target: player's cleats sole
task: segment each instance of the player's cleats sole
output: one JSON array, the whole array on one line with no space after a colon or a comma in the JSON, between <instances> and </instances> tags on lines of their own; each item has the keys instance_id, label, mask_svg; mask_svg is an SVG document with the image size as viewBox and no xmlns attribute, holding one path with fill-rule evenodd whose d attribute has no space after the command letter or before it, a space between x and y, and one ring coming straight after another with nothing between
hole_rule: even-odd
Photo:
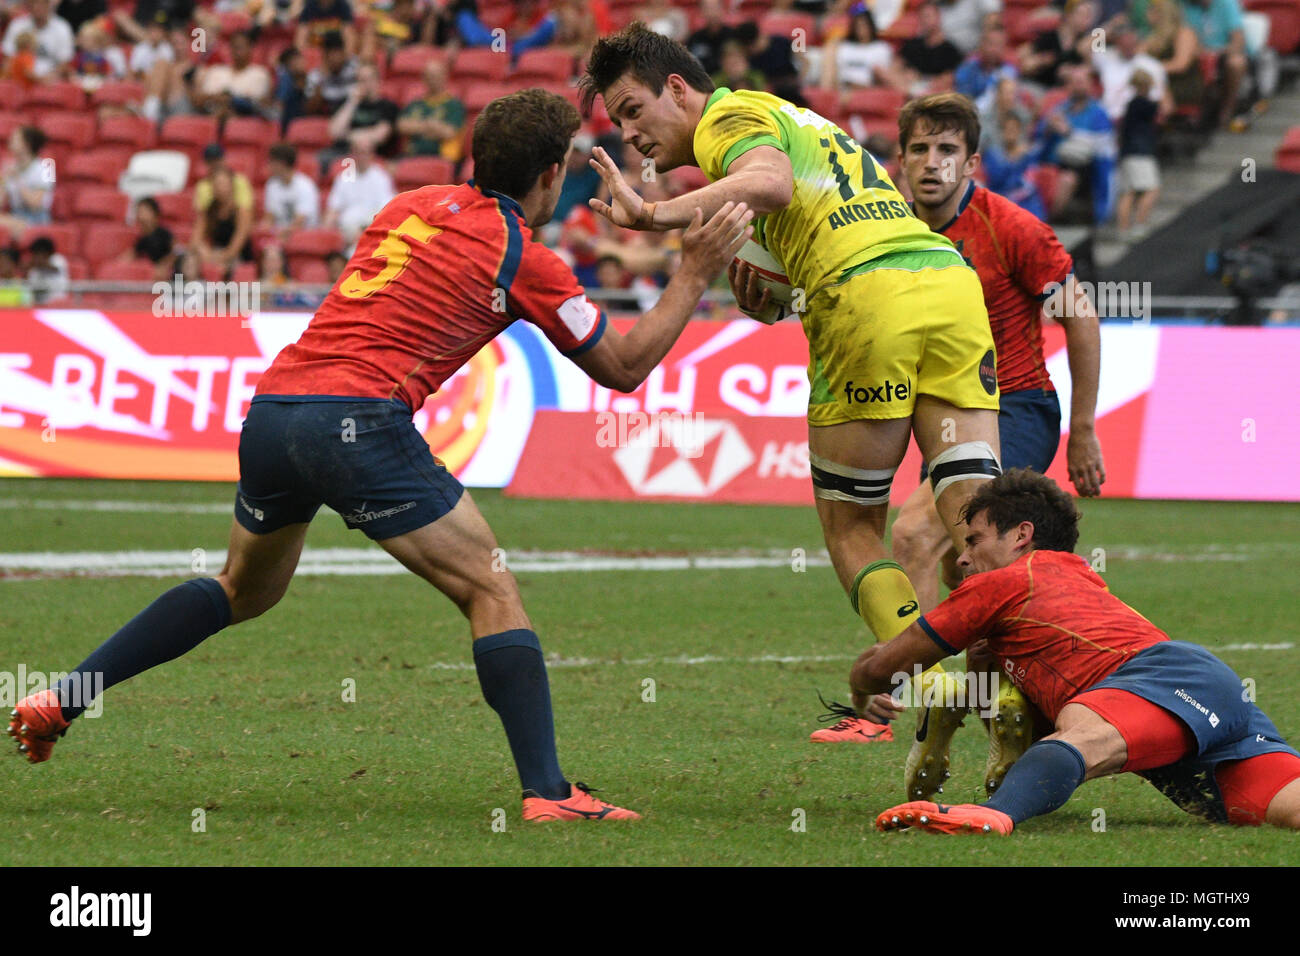
<instances>
[{"instance_id":1,"label":"player's cleats sole","mask_svg":"<svg viewBox=\"0 0 1300 956\"><path fill-rule=\"evenodd\" d=\"M844 718L832 726L814 731L810 736L811 742L834 743L876 743L891 742L895 739L890 724L878 724L863 718L854 716Z\"/></svg>"},{"instance_id":2,"label":"player's cleats sole","mask_svg":"<svg viewBox=\"0 0 1300 956\"><path fill-rule=\"evenodd\" d=\"M958 805L945 805L927 801L912 801L890 808L877 816L875 823L877 830L886 831L913 828L944 834L983 834L1010 835L1015 827L1012 819L1006 814L988 807L968 804Z\"/></svg>"},{"instance_id":3,"label":"player's cleats sole","mask_svg":"<svg viewBox=\"0 0 1300 956\"><path fill-rule=\"evenodd\" d=\"M524 791L523 808L524 821L543 822L569 820L640 820L640 815L636 812L609 804L592 796L592 789L581 782L572 783L569 797L557 800L546 799L530 790Z\"/></svg>"},{"instance_id":4,"label":"player's cleats sole","mask_svg":"<svg viewBox=\"0 0 1300 956\"><path fill-rule=\"evenodd\" d=\"M935 681L944 683L920 697L922 704L918 709L917 729L905 764L904 781L905 792L909 800L925 800L942 791L942 785L951 774L949 767L949 750L952 736L961 725L969 709L964 702L959 704L954 701L964 701L964 691L950 675L939 675ZM932 698L933 702L928 706L923 705L925 701Z\"/></svg>"},{"instance_id":5,"label":"player's cleats sole","mask_svg":"<svg viewBox=\"0 0 1300 956\"><path fill-rule=\"evenodd\" d=\"M989 749L984 776L984 783L987 794L991 795L998 789L1010 768L1024 753L1033 742L1034 721L1030 703L1020 690L1010 683L1004 681L1000 683L997 703L997 712L987 723L989 734Z\"/></svg>"},{"instance_id":6,"label":"player's cleats sole","mask_svg":"<svg viewBox=\"0 0 1300 956\"><path fill-rule=\"evenodd\" d=\"M66 733L70 723L63 719L58 694L53 690L47 689L28 696L18 703L12 712L8 733L17 740L19 753L32 763L38 763L49 759L55 742Z\"/></svg>"}]
</instances>

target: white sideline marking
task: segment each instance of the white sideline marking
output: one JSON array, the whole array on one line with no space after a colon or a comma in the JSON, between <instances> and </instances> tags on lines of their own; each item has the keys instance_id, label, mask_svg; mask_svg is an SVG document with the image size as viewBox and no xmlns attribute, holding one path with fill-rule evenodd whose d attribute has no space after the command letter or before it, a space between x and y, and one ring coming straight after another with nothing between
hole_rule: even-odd
<instances>
[{"instance_id":1,"label":"white sideline marking","mask_svg":"<svg viewBox=\"0 0 1300 956\"><path fill-rule=\"evenodd\" d=\"M168 514L174 513L193 514L233 514L234 502L218 503L175 503L123 500L81 500L0 498L0 510L46 510Z\"/></svg>"},{"instance_id":2,"label":"white sideline marking","mask_svg":"<svg viewBox=\"0 0 1300 956\"><path fill-rule=\"evenodd\" d=\"M629 659L604 659L580 657L567 658L556 655L546 655L547 668L576 668L580 667L625 665L638 666L659 666L663 665L694 666L713 664L757 664L768 663L785 664L843 662L856 660L858 655L811 655L799 656L765 655L750 657L693 656L681 655L669 657L656 657ZM474 663L458 662L433 662L422 666L426 669L456 671L474 671Z\"/></svg>"}]
</instances>

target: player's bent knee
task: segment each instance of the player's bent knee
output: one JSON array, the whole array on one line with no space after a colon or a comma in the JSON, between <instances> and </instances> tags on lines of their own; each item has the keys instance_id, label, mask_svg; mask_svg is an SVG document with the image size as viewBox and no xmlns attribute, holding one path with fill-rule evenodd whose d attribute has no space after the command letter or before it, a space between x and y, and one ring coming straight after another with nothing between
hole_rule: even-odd
<instances>
[{"instance_id":1,"label":"player's bent knee","mask_svg":"<svg viewBox=\"0 0 1300 956\"><path fill-rule=\"evenodd\" d=\"M998 456L988 442L980 440L956 444L937 455L929 464L929 475L934 497L937 502L949 487L958 482L974 480L990 480L1002 474Z\"/></svg>"},{"instance_id":2,"label":"player's bent knee","mask_svg":"<svg viewBox=\"0 0 1300 956\"><path fill-rule=\"evenodd\" d=\"M248 588L239 586L233 579L223 574L216 578L226 593L231 608L231 623L237 623L258 617L276 605L287 591L287 587L256 587Z\"/></svg>"},{"instance_id":3,"label":"player's bent knee","mask_svg":"<svg viewBox=\"0 0 1300 956\"><path fill-rule=\"evenodd\" d=\"M868 507L888 505L893 476L898 468L876 469L861 469L837 463L810 452L810 467L815 497L823 500L845 502Z\"/></svg>"}]
</instances>

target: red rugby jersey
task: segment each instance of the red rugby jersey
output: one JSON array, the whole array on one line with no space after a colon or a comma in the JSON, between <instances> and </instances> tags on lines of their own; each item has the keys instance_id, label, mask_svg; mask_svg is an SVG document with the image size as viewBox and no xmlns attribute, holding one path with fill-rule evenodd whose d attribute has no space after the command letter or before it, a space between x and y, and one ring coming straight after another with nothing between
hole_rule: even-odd
<instances>
[{"instance_id":1,"label":"red rugby jersey","mask_svg":"<svg viewBox=\"0 0 1300 956\"><path fill-rule=\"evenodd\" d=\"M1052 721L1069 699L1101 680L1139 652L1169 637L1143 616L1110 593L1101 577L1077 554L1054 551L1031 551L1005 568L970 575L939 606L919 619L920 626L945 650L955 654L977 640L986 638L1004 673Z\"/></svg>"},{"instance_id":2,"label":"red rugby jersey","mask_svg":"<svg viewBox=\"0 0 1300 956\"><path fill-rule=\"evenodd\" d=\"M1054 390L1043 355L1042 308L1049 283L1063 283L1073 268L1073 260L1047 224L1006 198L970 182L954 219L936 231L948 237L976 271L982 284L997 355L998 385L1002 393L1033 389Z\"/></svg>"},{"instance_id":3,"label":"red rugby jersey","mask_svg":"<svg viewBox=\"0 0 1300 956\"><path fill-rule=\"evenodd\" d=\"M317 396L400 399L414 411L485 344L520 317L536 324L561 353L572 357L595 345L607 327L603 313L591 302L567 265L551 250L533 241L519 204L509 197L466 184L455 186L428 186L397 195L375 218L359 240L355 254L297 342L283 349L259 381L256 395Z\"/></svg>"}]
</instances>

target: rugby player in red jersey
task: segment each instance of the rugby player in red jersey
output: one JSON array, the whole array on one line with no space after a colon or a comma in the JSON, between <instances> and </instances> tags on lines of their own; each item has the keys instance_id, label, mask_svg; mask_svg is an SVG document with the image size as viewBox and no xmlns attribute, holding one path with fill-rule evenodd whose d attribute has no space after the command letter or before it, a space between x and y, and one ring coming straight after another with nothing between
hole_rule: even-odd
<instances>
[{"instance_id":1,"label":"rugby player in red jersey","mask_svg":"<svg viewBox=\"0 0 1300 956\"><path fill-rule=\"evenodd\" d=\"M893 640L870 647L856 661L849 677L855 707L868 716L883 717L888 693L904 676L981 642L996 661L1003 678L1013 682L1054 725L1054 732L1033 744L1010 769L998 790L983 804L946 805L915 800L883 811L875 822L882 831L912 827L944 833L1009 833L1024 821L1059 808L1085 780L1121 772L1138 772L1184 810L1215 822L1300 828L1300 757L1255 703L1243 700L1242 681L1227 665L1199 645L1174 640L1114 595L1083 558L1076 555L1078 513L1071 497L1047 476L1017 468L983 485L966 506L966 547L957 561L966 578L946 599Z\"/></svg>"},{"instance_id":2,"label":"rugby player in red jersey","mask_svg":"<svg viewBox=\"0 0 1300 956\"><path fill-rule=\"evenodd\" d=\"M936 232L951 239L979 276L995 344L1000 407L998 420L1003 467L1047 471L1059 445L1061 410L1044 358L1042 324L1045 307L1065 326L1072 390L1067 460L1071 478L1080 496L1096 496L1106 478L1095 426L1100 354L1099 321L1086 295L1072 282L1066 284L1074 263L1049 226L1016 204L973 182L979 163L980 121L973 103L959 93L940 93L909 102L899 114L899 162L912 194L915 214ZM938 568L950 589L960 582L954 547L927 488L923 482L906 500L892 526L892 553L913 584L922 613L938 604ZM962 702L950 701L918 716L918 736L909 755L909 778L923 781L908 797L929 797L943 783L951 738L968 710ZM1028 747L1033 720L1016 689L1008 684L990 725L990 748L984 783L992 793L1013 761ZM841 721L811 734L816 742L870 742L881 739L878 725L840 709ZM1071 303L1063 302L1067 289L1076 293Z\"/></svg>"},{"instance_id":3,"label":"rugby player in red jersey","mask_svg":"<svg viewBox=\"0 0 1300 956\"><path fill-rule=\"evenodd\" d=\"M413 412L486 343L520 317L536 324L556 347L604 387L634 390L670 350L706 289L753 232L746 204L726 203L705 224L698 209L683 237L682 260L659 301L625 336L612 328L556 253L531 240L531 230L549 221L563 186L568 155L581 120L575 108L561 97L534 88L489 103L475 124L472 143L476 180L464 185L425 187L400 194L380 212L361 238L350 262L298 341L282 350L260 380L240 437L240 476L227 562L218 577L193 579L167 592L96 650L61 685L24 699L13 712L10 731L32 763L48 759L54 743L90 702L84 688L107 688L188 651L219 630L266 612L283 597L297 564L309 523L324 503L452 600L469 621L476 669L483 695L503 723L523 788L523 816L528 820L637 819L638 814L600 801L583 784L570 784L559 768L544 658L512 575L494 562L495 537L467 492L433 455L412 421Z\"/></svg>"}]
</instances>

